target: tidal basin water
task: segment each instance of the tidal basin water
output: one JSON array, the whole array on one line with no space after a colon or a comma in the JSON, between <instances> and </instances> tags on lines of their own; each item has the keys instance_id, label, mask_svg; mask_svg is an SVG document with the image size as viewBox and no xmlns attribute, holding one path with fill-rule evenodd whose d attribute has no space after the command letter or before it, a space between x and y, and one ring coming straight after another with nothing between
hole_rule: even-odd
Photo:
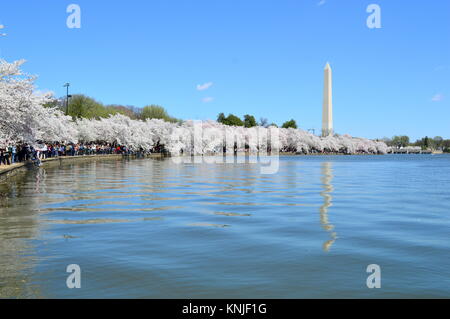
<instances>
[{"instance_id":1,"label":"tidal basin water","mask_svg":"<svg viewBox=\"0 0 450 319\"><path fill-rule=\"evenodd\" d=\"M413 298L450 297L450 155L390 155L381 156L280 157L280 171L274 175L261 175L259 164L175 164L171 159L157 160L152 159L85 162L52 166L24 172L0 184L0 298L323 298ZM376 264L381 267L381 289L367 289L367 265ZM72 264L81 266L81 289L68 289L66 267Z\"/></svg>"}]
</instances>

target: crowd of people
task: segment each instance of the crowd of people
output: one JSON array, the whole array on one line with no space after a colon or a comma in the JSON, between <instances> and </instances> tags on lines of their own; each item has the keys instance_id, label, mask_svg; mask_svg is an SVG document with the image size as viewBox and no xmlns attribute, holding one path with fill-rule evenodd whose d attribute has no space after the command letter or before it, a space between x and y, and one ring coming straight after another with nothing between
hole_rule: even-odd
<instances>
[{"instance_id":1,"label":"crowd of people","mask_svg":"<svg viewBox=\"0 0 450 319\"><path fill-rule=\"evenodd\" d=\"M119 154L127 155L130 154L130 150L125 146L106 144L84 144L80 143L76 144L68 143L38 143L34 146L29 144L24 143L16 144L10 143L5 146L0 146L0 165L10 165L23 162L37 160L41 160L49 158L53 158L71 156L98 155Z\"/></svg>"}]
</instances>

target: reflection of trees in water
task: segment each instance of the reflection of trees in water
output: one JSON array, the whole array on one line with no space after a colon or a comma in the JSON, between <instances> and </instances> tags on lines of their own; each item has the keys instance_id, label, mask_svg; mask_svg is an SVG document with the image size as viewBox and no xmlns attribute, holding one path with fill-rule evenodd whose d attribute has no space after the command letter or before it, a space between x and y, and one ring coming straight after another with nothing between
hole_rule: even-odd
<instances>
[{"instance_id":1,"label":"reflection of trees in water","mask_svg":"<svg viewBox=\"0 0 450 319\"><path fill-rule=\"evenodd\" d=\"M36 214L33 209L34 205L34 197L26 193L39 191L45 182L45 171L41 169L21 173L4 181L0 182L0 298L32 297L36 298L40 296L39 290L31 282L31 273L36 264L35 250L30 240L35 239L38 234L38 223Z\"/></svg>"},{"instance_id":2,"label":"reflection of trees in water","mask_svg":"<svg viewBox=\"0 0 450 319\"><path fill-rule=\"evenodd\" d=\"M320 221L323 229L330 233L331 239L327 241L323 244L323 249L328 252L331 248L337 238L337 234L334 230L334 227L329 221L328 215L329 209L332 205L332 193L334 190L332 183L333 177L333 170L331 162L323 162L321 169L321 179L323 191L319 194L323 197L323 204L320 208Z\"/></svg>"},{"instance_id":3,"label":"reflection of trees in water","mask_svg":"<svg viewBox=\"0 0 450 319\"><path fill-rule=\"evenodd\" d=\"M53 164L51 169L37 168L21 171L6 180L0 181L0 298L37 298L42 297L42 288L36 284L36 279L40 280L43 278L35 278L35 268L40 262L40 257L37 253L35 242L40 236L42 229L47 224L40 224L40 215L47 213L56 207L58 210L64 208L58 204L73 200L88 200L92 198L106 198L118 196L115 192L124 187L124 180L129 178L128 172L122 168L123 164L119 161L105 161L100 163L92 162L81 163ZM134 178L142 173L136 169ZM99 195L98 190L107 190ZM97 169L99 165L103 169Z\"/></svg>"}]
</instances>

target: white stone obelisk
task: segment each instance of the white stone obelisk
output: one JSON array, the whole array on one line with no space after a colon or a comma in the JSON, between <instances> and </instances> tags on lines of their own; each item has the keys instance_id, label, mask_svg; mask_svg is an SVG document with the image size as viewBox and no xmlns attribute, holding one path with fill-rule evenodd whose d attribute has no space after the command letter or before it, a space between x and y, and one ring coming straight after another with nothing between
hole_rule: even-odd
<instances>
[{"instance_id":1,"label":"white stone obelisk","mask_svg":"<svg viewBox=\"0 0 450 319\"><path fill-rule=\"evenodd\" d=\"M333 136L333 116L332 93L332 70L328 62L325 67L324 74L324 84L323 107L322 130L322 137Z\"/></svg>"}]
</instances>

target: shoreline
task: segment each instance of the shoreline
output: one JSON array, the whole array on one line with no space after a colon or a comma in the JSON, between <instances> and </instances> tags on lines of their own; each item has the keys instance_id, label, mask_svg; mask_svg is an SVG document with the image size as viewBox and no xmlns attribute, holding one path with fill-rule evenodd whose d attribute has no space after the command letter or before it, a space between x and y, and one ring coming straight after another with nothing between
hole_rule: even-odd
<instances>
[{"instance_id":1,"label":"shoreline","mask_svg":"<svg viewBox=\"0 0 450 319\"><path fill-rule=\"evenodd\" d=\"M47 165L52 164L75 161L83 161L112 160L120 160L126 158L131 158L136 156L129 156L121 154L108 154L106 155L90 155L74 156L51 158L41 160L43 166ZM18 172L29 168L30 165L35 166L29 161L25 162L14 164L7 166L4 165L0 166L0 182L1 182L16 174ZM165 155L156 153L154 154L149 154L144 157L148 158L161 158Z\"/></svg>"}]
</instances>

